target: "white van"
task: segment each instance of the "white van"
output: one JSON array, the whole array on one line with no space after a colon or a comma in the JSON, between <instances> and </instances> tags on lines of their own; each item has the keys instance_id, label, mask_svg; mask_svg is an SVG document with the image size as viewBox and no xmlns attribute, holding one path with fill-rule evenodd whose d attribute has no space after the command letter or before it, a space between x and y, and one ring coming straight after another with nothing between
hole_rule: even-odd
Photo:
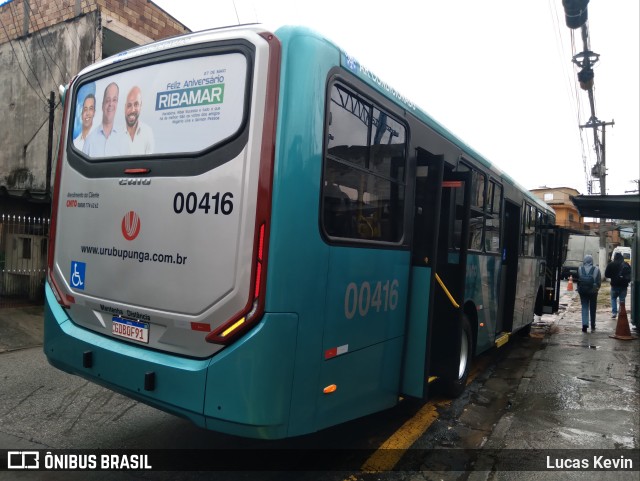
<instances>
[{"instance_id":1,"label":"white van","mask_svg":"<svg viewBox=\"0 0 640 481\"><path fill-rule=\"evenodd\" d=\"M614 257L617 252L619 252L622 254L624 261L630 265L631 263L631 247L619 246L614 248L612 252L611 259L613 260Z\"/></svg>"}]
</instances>

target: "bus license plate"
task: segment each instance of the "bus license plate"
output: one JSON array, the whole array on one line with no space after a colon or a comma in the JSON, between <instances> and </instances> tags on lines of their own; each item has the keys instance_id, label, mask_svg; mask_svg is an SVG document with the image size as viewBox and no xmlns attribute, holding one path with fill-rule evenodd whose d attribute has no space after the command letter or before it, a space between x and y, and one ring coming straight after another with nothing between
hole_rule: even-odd
<instances>
[{"instance_id":1,"label":"bus license plate","mask_svg":"<svg viewBox=\"0 0 640 481\"><path fill-rule=\"evenodd\" d=\"M134 320L114 316L112 319L112 334L117 336L136 341L145 343L149 343L149 325L150 324Z\"/></svg>"}]
</instances>

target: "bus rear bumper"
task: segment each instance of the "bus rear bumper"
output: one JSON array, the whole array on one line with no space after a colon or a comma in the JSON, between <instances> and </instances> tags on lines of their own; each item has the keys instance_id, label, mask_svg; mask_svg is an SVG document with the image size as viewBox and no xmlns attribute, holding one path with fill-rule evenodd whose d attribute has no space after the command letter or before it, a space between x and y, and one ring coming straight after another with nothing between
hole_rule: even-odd
<instances>
[{"instance_id":1,"label":"bus rear bumper","mask_svg":"<svg viewBox=\"0 0 640 481\"><path fill-rule=\"evenodd\" d=\"M61 370L84 378L144 403L190 420L201 427L205 425L202 409L202 403L206 373L210 360L196 360L180 358L142 348L114 340L78 326L71 322L66 312L57 302L47 283L44 318L44 352L50 364ZM154 382L153 390L145 390L145 375L153 372Z\"/></svg>"},{"instance_id":2,"label":"bus rear bumper","mask_svg":"<svg viewBox=\"0 0 640 481\"><path fill-rule=\"evenodd\" d=\"M249 334L214 357L206 359L190 359L155 351L112 339L76 325L71 321L47 284L45 289L44 352L50 364L59 369L86 379L156 408L187 419L199 426L226 433L259 438L278 438L286 436L298 316L285 314L273 315L270 323L265 319ZM149 389L149 373L153 373L153 387Z\"/></svg>"}]
</instances>

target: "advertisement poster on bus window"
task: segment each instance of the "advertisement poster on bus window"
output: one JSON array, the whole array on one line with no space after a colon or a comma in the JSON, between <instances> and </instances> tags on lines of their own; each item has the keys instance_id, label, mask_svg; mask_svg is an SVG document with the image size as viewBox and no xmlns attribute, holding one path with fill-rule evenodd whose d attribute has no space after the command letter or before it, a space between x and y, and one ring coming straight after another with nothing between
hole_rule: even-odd
<instances>
[{"instance_id":1,"label":"advertisement poster on bus window","mask_svg":"<svg viewBox=\"0 0 640 481\"><path fill-rule=\"evenodd\" d=\"M73 119L73 146L91 159L111 157L197 152L216 144L235 134L241 125L245 100L247 73L247 60L241 53L227 54L180 60L142 67L102 78L94 82L82 84L78 91Z\"/></svg>"}]
</instances>

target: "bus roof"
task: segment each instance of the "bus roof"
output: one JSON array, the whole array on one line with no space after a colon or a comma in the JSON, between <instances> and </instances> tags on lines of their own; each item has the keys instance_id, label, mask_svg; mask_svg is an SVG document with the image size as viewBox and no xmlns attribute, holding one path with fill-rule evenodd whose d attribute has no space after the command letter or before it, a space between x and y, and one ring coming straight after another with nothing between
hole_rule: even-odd
<instances>
[{"instance_id":1,"label":"bus roof","mask_svg":"<svg viewBox=\"0 0 640 481\"><path fill-rule=\"evenodd\" d=\"M523 193L527 199L548 211L554 212L549 206L531 193L501 169L480 154L434 119L425 111L362 64L353 56L346 52L330 39L315 31L305 27L295 26L283 26L275 31L277 37L288 37L301 34L313 36L323 39L341 52L341 65L367 84L374 88L391 101L399 105L458 147L466 156L479 162Z\"/></svg>"},{"instance_id":2,"label":"bus roof","mask_svg":"<svg viewBox=\"0 0 640 481\"><path fill-rule=\"evenodd\" d=\"M383 80L352 56L338 46L335 42L310 28L299 26L282 26L273 32L281 39L303 34L321 39L340 51L341 65L367 84L374 88L391 101L401 106L409 112L455 145L469 157L479 162L519 190L531 201L548 211L554 212L549 206L518 183L510 176L480 154L434 119L425 111ZM79 74L84 74L127 59L164 50L169 50L174 48L217 40L222 35L228 36L229 31L251 31L258 33L268 30L263 24L247 24L234 26L215 28L173 37L137 47L116 54L83 69Z\"/></svg>"}]
</instances>

